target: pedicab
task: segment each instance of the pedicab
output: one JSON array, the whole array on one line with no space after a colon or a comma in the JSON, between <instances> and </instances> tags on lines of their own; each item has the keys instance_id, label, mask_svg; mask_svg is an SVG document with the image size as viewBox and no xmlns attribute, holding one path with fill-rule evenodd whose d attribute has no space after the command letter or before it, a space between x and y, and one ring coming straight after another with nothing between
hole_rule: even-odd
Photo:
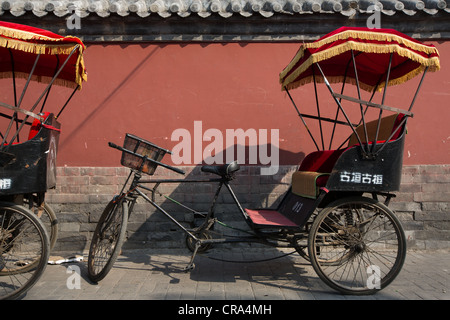
<instances>
[{"instance_id":1,"label":"pedicab","mask_svg":"<svg viewBox=\"0 0 450 320\"><path fill-rule=\"evenodd\" d=\"M297 198L288 203L294 208L303 207L288 213L308 228L307 253L318 276L332 288L346 294L371 294L391 283L401 270L406 254L406 242L402 225L388 205L400 188L407 120L413 116L411 109L415 103L426 73L438 71L440 67L438 51L433 45L426 45L393 29L375 29L342 27L311 43L303 44L290 63L280 74L280 84L289 97L317 150L307 155L293 175L291 193ZM304 114L289 91L300 87L312 82L317 113ZM336 108L329 108L319 96L318 83L323 83ZM420 75L416 88L409 92L401 85ZM337 126L344 127L343 141L338 141L337 148L333 148L337 135ZM307 124L310 118L316 121L318 129L315 136ZM386 103L397 96L397 107ZM394 87L394 94L388 96L388 87ZM333 89L333 83L341 86ZM326 131L326 123L332 123Z\"/></svg>"},{"instance_id":2,"label":"pedicab","mask_svg":"<svg viewBox=\"0 0 450 320\"><path fill-rule=\"evenodd\" d=\"M56 159L61 128L58 118L75 93L86 79L83 57L84 45L77 37L64 37L42 29L13 23L0 22L0 77L11 79L10 85L4 85L0 116L1 129L0 136L0 299L13 299L22 296L36 283L44 271L48 261L50 251L56 240L57 222L54 212L45 201L46 190L56 187ZM56 85L67 89L56 89L60 95L68 94L66 102L56 108L48 103L51 90ZM28 96L39 93L37 99Z\"/></svg>"},{"instance_id":3,"label":"pedicab","mask_svg":"<svg viewBox=\"0 0 450 320\"><path fill-rule=\"evenodd\" d=\"M437 71L439 67L438 52L434 46L423 44L394 30L382 29L349 28L343 27L313 42L303 44L287 67L280 74L281 88L291 100L300 118L317 149L306 156L292 176L291 185L277 207L251 209L243 208L230 184L240 167L236 161L220 166L202 166L201 171L214 177L210 179L148 179L142 174L153 175L158 165L182 174L180 169L161 162L169 151L132 134L127 134L123 146L108 144L122 152L121 164L132 170L119 195L114 196L103 212L93 236L89 253L88 271L91 281L100 281L109 272L118 256L126 236L127 221L138 198L142 198L166 216L186 234L186 244L193 254L185 270L192 270L197 253L206 253L213 245L224 243L255 242L274 247L291 248L309 261L320 278L330 287L344 294L365 295L374 293L388 286L400 272L406 256L406 238L400 221L388 206L400 186L407 119L414 115L411 111L427 71ZM167 195L158 189L161 184L174 183L207 183L218 182L208 212L200 212ZM243 236L226 236L220 229L228 227L239 229L217 220L215 210L223 185L230 194L243 218L247 223L250 230L242 230ZM387 101L393 100L387 89L411 80L421 74L417 88L412 94L411 102L400 107L388 105ZM155 195L160 195L194 214L194 224L186 227L156 201ZM305 112L296 104L292 90L304 86L301 95L312 94L316 104L313 112ZM316 131L306 124L312 120L318 123ZM330 100L319 97L325 91ZM324 84L326 88L318 89L319 84ZM339 91L332 87L340 84ZM356 97L349 96L351 90Z\"/></svg>"}]
</instances>

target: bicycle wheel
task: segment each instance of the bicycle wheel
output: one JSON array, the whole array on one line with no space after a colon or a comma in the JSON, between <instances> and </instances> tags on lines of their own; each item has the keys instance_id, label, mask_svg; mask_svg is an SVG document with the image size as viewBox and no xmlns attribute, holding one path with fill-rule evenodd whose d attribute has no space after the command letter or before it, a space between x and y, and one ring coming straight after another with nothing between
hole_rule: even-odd
<instances>
[{"instance_id":1,"label":"bicycle wheel","mask_svg":"<svg viewBox=\"0 0 450 320\"><path fill-rule=\"evenodd\" d=\"M335 201L320 212L312 225L308 239L308 251L314 270L323 281L332 288L344 294L363 295L372 294L382 289L391 283L400 272L406 256L406 239L400 222L389 208L373 199L362 197L353 197Z\"/></svg>"},{"instance_id":2,"label":"bicycle wheel","mask_svg":"<svg viewBox=\"0 0 450 320\"><path fill-rule=\"evenodd\" d=\"M128 209L127 202L122 199L117 201L113 199L108 204L102 214L94 232L90 247L88 259L88 274L90 281L97 282L103 279L111 269L119 254L123 243L124 242L128 219Z\"/></svg>"},{"instance_id":3,"label":"bicycle wheel","mask_svg":"<svg viewBox=\"0 0 450 320\"><path fill-rule=\"evenodd\" d=\"M49 242L47 233L45 228L36 215L29 210L17 204L5 202L0 202L0 299L14 299L18 298L27 292L39 279L45 270L49 256Z\"/></svg>"}]
</instances>

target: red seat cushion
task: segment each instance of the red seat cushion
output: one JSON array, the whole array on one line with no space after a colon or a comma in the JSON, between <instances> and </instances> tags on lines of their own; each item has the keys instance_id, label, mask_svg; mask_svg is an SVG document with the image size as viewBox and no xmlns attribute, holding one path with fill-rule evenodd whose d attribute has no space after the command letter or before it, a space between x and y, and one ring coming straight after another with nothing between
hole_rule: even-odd
<instances>
[{"instance_id":1,"label":"red seat cushion","mask_svg":"<svg viewBox=\"0 0 450 320\"><path fill-rule=\"evenodd\" d=\"M338 150L334 150L318 151L308 154L302 162L299 168L299 171L307 171L325 173L330 173L333 168L335 163L340 156L346 149L342 149Z\"/></svg>"},{"instance_id":2,"label":"red seat cushion","mask_svg":"<svg viewBox=\"0 0 450 320\"><path fill-rule=\"evenodd\" d=\"M302 162L299 168L299 171L307 171L323 173L331 173L332 170L336 162L343 152L347 150L347 148L342 148L344 149L334 150L316 151L307 155ZM391 126L387 126L389 131L385 133L386 139L399 125L406 115L399 113L401 114L394 115L387 117L383 118L383 121L390 121ZM402 131L401 129L397 129L392 137L390 141L398 139ZM323 180L325 180L325 184L328 177L323 177L321 182L318 178L317 185L320 186L324 186ZM352 147L359 144L352 143L352 140L355 141L356 139L350 139L348 147ZM377 121L373 121L367 124L373 127ZM378 143L384 143L386 140L379 139ZM369 140L369 144L373 143ZM361 131L362 129L356 128ZM372 127L372 131L374 130Z\"/></svg>"},{"instance_id":3,"label":"red seat cushion","mask_svg":"<svg viewBox=\"0 0 450 320\"><path fill-rule=\"evenodd\" d=\"M324 175L319 177L318 177L316 181L316 184L318 188L325 187L327 182L329 178L329 175Z\"/></svg>"},{"instance_id":4,"label":"red seat cushion","mask_svg":"<svg viewBox=\"0 0 450 320\"><path fill-rule=\"evenodd\" d=\"M252 221L254 223L258 225L281 226L285 226L294 227L299 226L293 222L283 215L276 210L258 209L255 210L251 209L244 209Z\"/></svg>"}]
</instances>

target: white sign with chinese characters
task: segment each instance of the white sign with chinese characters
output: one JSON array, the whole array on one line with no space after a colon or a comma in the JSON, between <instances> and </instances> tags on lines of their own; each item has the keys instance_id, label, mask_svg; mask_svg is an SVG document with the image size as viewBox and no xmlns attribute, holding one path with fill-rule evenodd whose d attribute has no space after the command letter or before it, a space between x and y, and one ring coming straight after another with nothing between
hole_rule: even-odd
<instances>
[{"instance_id":1,"label":"white sign with chinese characters","mask_svg":"<svg viewBox=\"0 0 450 320\"><path fill-rule=\"evenodd\" d=\"M352 172L342 171L344 172L340 172L340 182L366 184L370 184L379 185L383 184L383 175L381 174L373 174L357 172Z\"/></svg>"},{"instance_id":2,"label":"white sign with chinese characters","mask_svg":"<svg viewBox=\"0 0 450 320\"><path fill-rule=\"evenodd\" d=\"M11 188L11 179L7 178L3 179L0 179L0 190L6 190Z\"/></svg>"}]
</instances>

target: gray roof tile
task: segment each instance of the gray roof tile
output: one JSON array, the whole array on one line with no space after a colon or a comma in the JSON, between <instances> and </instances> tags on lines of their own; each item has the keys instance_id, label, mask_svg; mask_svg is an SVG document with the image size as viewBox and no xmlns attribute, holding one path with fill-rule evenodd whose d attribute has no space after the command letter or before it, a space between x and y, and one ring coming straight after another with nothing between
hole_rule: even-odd
<instances>
[{"instance_id":1,"label":"gray roof tile","mask_svg":"<svg viewBox=\"0 0 450 320\"><path fill-rule=\"evenodd\" d=\"M116 14L120 16L136 15L144 18L152 14L158 15L164 18L174 15L185 17L196 15L206 18L212 15L217 15L226 18L236 15L244 17L249 17L253 15L260 15L268 18L276 14L298 15L303 14L338 14L346 16L351 16L358 12L372 12L375 5L383 14L391 16L401 12L409 15L413 15L420 11L433 15L441 11L450 13L449 0L108 0L39 0L35 1L27 0L8 0L0 2L0 15L8 11L14 16L20 16L31 10L38 18L50 14L60 17L76 12L82 18L94 14L104 18L112 14Z\"/></svg>"}]
</instances>

